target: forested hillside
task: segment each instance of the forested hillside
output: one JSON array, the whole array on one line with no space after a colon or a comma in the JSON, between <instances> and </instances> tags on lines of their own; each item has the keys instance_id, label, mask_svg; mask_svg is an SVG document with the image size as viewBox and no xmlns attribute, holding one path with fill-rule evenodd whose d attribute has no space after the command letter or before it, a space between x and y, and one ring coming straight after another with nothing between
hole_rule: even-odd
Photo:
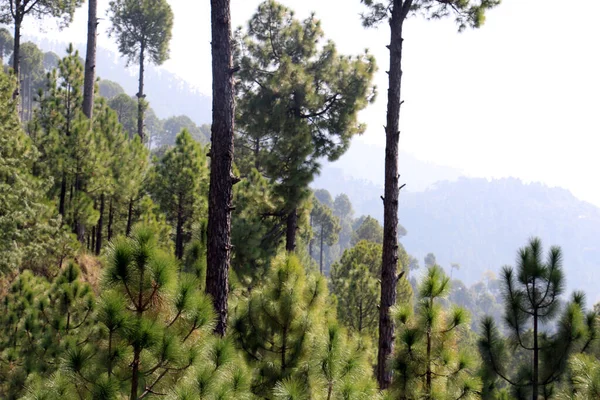
<instances>
[{"instance_id":1,"label":"forested hillside","mask_svg":"<svg viewBox=\"0 0 600 400\"><path fill-rule=\"evenodd\" d=\"M374 82L380 67L371 52L342 53L326 33L316 12L300 20L292 8L272 0L261 1L245 26L233 31L230 0L210 0L210 15L197 16L211 26L212 91L210 114L206 98L157 68L169 59L176 17L168 0L116 0L109 2L106 18L119 55L110 55L97 48L98 0L0 0L0 55L0 267L0 399L207 400L563 400L600 399L600 306L592 266L600 257L595 241L600 225L600 211L562 190L513 180L456 179L456 172L418 162L399 151L404 20L419 16L428 21L449 17L459 31L483 27L485 16L500 5L500 0L360 1L365 11L358 17L365 28L390 29L385 149L376 165L362 164L383 176L375 184L362 180L346 180L344 171L320 175L325 162L331 165L348 153L354 138L367 130L361 117L379 93ZM87 7L87 42L80 52L69 43L53 50L24 40L25 21L70 25L77 7ZM440 177L449 179L420 192L408 190L398 167L421 170L407 181L424 186Z\"/></svg>"},{"instance_id":2,"label":"forested hillside","mask_svg":"<svg viewBox=\"0 0 600 400\"><path fill-rule=\"evenodd\" d=\"M479 281L487 270L496 271L502 266L514 263L514 255L511 251L529 238L535 236L543 237L547 243L560 244L564 251L565 271L571 276L569 288L585 290L594 302L599 300L596 290L595 276L600 258L600 246L596 239L600 233L600 208L577 199L565 189L551 188L539 183L525 184L516 179L487 180L463 177L454 182L445 181L436 183L426 190L417 192L405 190L400 198L400 222L406 229L408 233L401 241L409 253L422 260L427 253L434 253L439 263L447 268L453 263L460 263L460 269L454 275L469 284ZM347 193L358 214L371 215L382 221L381 198L382 188L367 181L331 179L323 182L329 182L331 186L325 186L332 194ZM329 169L324 174L332 174Z\"/></svg>"}]
</instances>

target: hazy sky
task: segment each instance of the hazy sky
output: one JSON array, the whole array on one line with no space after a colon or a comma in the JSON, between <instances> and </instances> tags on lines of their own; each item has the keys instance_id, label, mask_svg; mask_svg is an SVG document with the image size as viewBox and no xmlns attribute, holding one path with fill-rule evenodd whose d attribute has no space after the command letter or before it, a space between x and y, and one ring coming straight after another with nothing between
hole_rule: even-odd
<instances>
[{"instance_id":1,"label":"hazy sky","mask_svg":"<svg viewBox=\"0 0 600 400\"><path fill-rule=\"evenodd\" d=\"M416 17L405 23L405 41L401 148L424 160L461 169L468 175L492 178L512 176L528 181L540 181L569 189L577 196L600 206L600 189L597 174L600 169L599 145L600 117L600 24L596 21L600 11L600 0L551 0L503 0L503 4L489 13L486 24L479 30L458 34L452 21L425 21ZM361 141L383 145L386 100L388 52L389 28L385 23L377 30L361 28L359 13L364 9L358 0L281 0L303 18L315 10L328 38L334 39L341 53L356 54L367 48L376 56L380 68L376 80L380 95L376 103L362 113L362 120L369 125L367 133L352 145L360 146ZM169 0L176 14L170 60L164 66L209 94L211 85L210 60L210 12L208 0ZM50 36L67 41L85 41L87 5L77 13L72 27L60 33L48 32ZM259 4L259 0L231 0L234 26L244 25ZM102 20L100 45L115 49L114 43L104 34L108 21ZM100 0L102 10L107 8L108 0Z\"/></svg>"}]
</instances>

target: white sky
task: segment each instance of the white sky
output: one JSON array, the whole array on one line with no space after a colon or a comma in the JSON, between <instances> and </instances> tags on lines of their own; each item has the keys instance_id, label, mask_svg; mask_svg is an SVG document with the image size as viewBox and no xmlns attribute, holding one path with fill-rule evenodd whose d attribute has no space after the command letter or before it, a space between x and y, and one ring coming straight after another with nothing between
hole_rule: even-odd
<instances>
[{"instance_id":1,"label":"white sky","mask_svg":"<svg viewBox=\"0 0 600 400\"><path fill-rule=\"evenodd\" d=\"M406 23L405 38L401 149L414 154L420 159L461 169L468 175L492 178L511 176L569 189L578 197L600 206L600 190L597 174L600 169L599 145L600 123L600 53L598 49L600 0L547 0L503 0L503 4L489 13L486 24L480 30L457 33L452 21L430 21L414 18ZM357 54L368 48L376 57L380 68L376 78L379 94L377 102L362 113L362 120L369 125L367 133L352 145L360 146L361 141L383 145L386 100L388 52L389 28L385 23L376 30L363 30L358 14L364 9L359 0L280 0L303 18L315 10L327 37L333 39L342 53ZM209 94L211 86L210 35L210 3L206 0L170 0L175 16L171 58L164 66ZM76 13L74 25L60 33L48 31L48 35L61 40L81 42L85 40L87 5ZM259 4L260 0L232 0L233 26L244 25ZM99 45L115 49L114 43L103 33ZM105 32L108 21L102 20L100 31ZM100 0L102 9L106 9L109 0Z\"/></svg>"}]
</instances>

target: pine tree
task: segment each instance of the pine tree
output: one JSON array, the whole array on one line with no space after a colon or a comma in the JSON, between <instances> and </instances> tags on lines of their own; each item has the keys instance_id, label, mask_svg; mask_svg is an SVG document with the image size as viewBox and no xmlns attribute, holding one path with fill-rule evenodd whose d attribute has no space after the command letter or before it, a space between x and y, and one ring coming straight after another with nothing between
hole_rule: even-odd
<instances>
[{"instance_id":1,"label":"pine tree","mask_svg":"<svg viewBox=\"0 0 600 400\"><path fill-rule=\"evenodd\" d=\"M4 61L5 57L11 54L13 50L14 42L14 38L6 28L0 28L0 64L4 65Z\"/></svg>"},{"instance_id":2,"label":"pine tree","mask_svg":"<svg viewBox=\"0 0 600 400\"><path fill-rule=\"evenodd\" d=\"M192 137L185 128L177 137L175 147L167 151L165 155L159 160L155 168L154 181L152 185L152 192L157 202L166 216L174 231L175 255L179 260L183 257L185 245L191 240L194 224L198 223L201 218L207 218L207 208L206 200L208 193L208 167L204 149Z\"/></svg>"},{"instance_id":3,"label":"pine tree","mask_svg":"<svg viewBox=\"0 0 600 400\"><path fill-rule=\"evenodd\" d=\"M21 48L21 28L26 16L30 16L34 18L39 19L49 16L59 19L59 27L67 26L71 23L75 11L83 2L83 0L49 0L45 1L33 0L7 0L0 3L0 15L4 22L14 24L14 36L13 61L12 65L14 74L19 78L20 74ZM18 87L14 93L14 97L19 96Z\"/></svg>"},{"instance_id":4,"label":"pine tree","mask_svg":"<svg viewBox=\"0 0 600 400\"><path fill-rule=\"evenodd\" d=\"M392 389L401 399L454 399L477 398L480 388L480 382L474 377L476 365L473 354L467 349L459 350L457 340L462 327L468 322L468 314L463 308L455 307L447 310L442 307L441 300L448 296L450 289L450 280L439 266L435 265L428 268L427 274L419 286L419 293L415 316L410 306L400 308L398 312L398 339L393 359L394 383Z\"/></svg>"},{"instance_id":5,"label":"pine tree","mask_svg":"<svg viewBox=\"0 0 600 400\"><path fill-rule=\"evenodd\" d=\"M298 225L298 208L310 195L308 185L319 171L319 160L323 158L333 161L345 152L353 135L364 131L365 127L357 121L357 112L367 106L374 94L371 82L376 67L374 59L368 54L352 57L339 55L332 41L323 43L324 35L314 14L302 22L295 19L292 11L271 0L262 3L249 22L247 32L241 40L237 56L241 68L238 89L240 108L238 122L247 147L254 148L254 166L276 184L276 194L284 200L283 214L287 216L286 250L295 251Z\"/></svg>"},{"instance_id":6,"label":"pine tree","mask_svg":"<svg viewBox=\"0 0 600 400\"><path fill-rule=\"evenodd\" d=\"M146 228L138 227L129 239L120 239L113 244L108 255L109 264L106 272L102 305L100 309L103 324L108 335L107 343L106 372L109 379L113 376L120 380L126 380L131 399L137 399L156 392L160 393L179 381L186 370L194 365L199 355L199 346L213 328L214 318L210 299L198 290L198 283L195 278L184 274L177 278L177 264L174 258L158 248L155 234Z\"/></svg>"},{"instance_id":7,"label":"pine tree","mask_svg":"<svg viewBox=\"0 0 600 400\"><path fill-rule=\"evenodd\" d=\"M22 131L17 114L16 104L11 98L14 82L5 73L0 73L0 224L0 265L0 273L12 272L25 267L50 269L59 266L72 249L70 237L60 229L61 220L52 204L48 204L44 193L48 183L45 179L34 176L34 169L40 155L28 136Z\"/></svg>"},{"instance_id":8,"label":"pine tree","mask_svg":"<svg viewBox=\"0 0 600 400\"><path fill-rule=\"evenodd\" d=\"M332 246L338 241L340 229L339 218L333 215L331 208L315 199L313 209L311 213L311 224L314 232L316 232L317 239L319 243L319 269L322 275L324 273L323 264L323 254L325 245Z\"/></svg>"},{"instance_id":9,"label":"pine tree","mask_svg":"<svg viewBox=\"0 0 600 400\"><path fill-rule=\"evenodd\" d=\"M97 31L98 20L97 17L97 0L88 0L88 16L87 37L86 56L85 67L84 86L83 113L89 118L91 118L94 106L95 88L95 81L96 53Z\"/></svg>"},{"instance_id":10,"label":"pine tree","mask_svg":"<svg viewBox=\"0 0 600 400\"><path fill-rule=\"evenodd\" d=\"M378 221L374 218L370 216L366 216L358 226L352 235L351 244L354 245L362 240L366 240L375 243L382 244L383 240L383 229Z\"/></svg>"},{"instance_id":11,"label":"pine tree","mask_svg":"<svg viewBox=\"0 0 600 400\"><path fill-rule=\"evenodd\" d=\"M144 64L148 61L160 66L169 56L169 43L172 35L173 19L173 14L170 6L166 0L114 0L109 3L110 11L110 18L112 23L110 34L116 37L120 53L127 58L127 63L138 63L139 71L138 104L137 132L143 143L145 138L144 129L144 113L147 106L145 101L144 86Z\"/></svg>"},{"instance_id":12,"label":"pine tree","mask_svg":"<svg viewBox=\"0 0 600 400\"><path fill-rule=\"evenodd\" d=\"M309 353L311 335L319 335L318 330L323 328L318 324L324 318L322 309L325 301L326 287L324 278L312 274L307 276L297 257L293 255L280 255L273 263L271 270L262 286L253 290L250 297L238 305L233 325L234 333L239 345L246 353L248 359L257 371L253 385L253 390L256 395L269 398L277 382L292 379L307 383L306 361L310 358Z\"/></svg>"},{"instance_id":13,"label":"pine tree","mask_svg":"<svg viewBox=\"0 0 600 400\"><path fill-rule=\"evenodd\" d=\"M387 388L391 382L391 374L387 367L387 359L393 351L394 326L389 309L396 304L395 287L397 278L395 274L397 261L398 215L399 176L398 169L398 149L400 134L399 126L401 101L402 60L403 40L403 25L408 16L414 14L423 14L430 19L437 19L453 15L460 31L469 26L477 28L483 24L486 11L500 4L500 0L484 0L480 1L462 0L359 0L368 7L368 12L362 15L363 23L366 27L371 27L387 20L390 26L390 44L387 46L390 52L390 59L387 110L386 133L384 207L384 229L383 264L381 282L382 287L381 298L377 377L381 389Z\"/></svg>"},{"instance_id":14,"label":"pine tree","mask_svg":"<svg viewBox=\"0 0 600 400\"><path fill-rule=\"evenodd\" d=\"M570 355L574 353L588 351L593 340L597 339L596 314L590 313L586 316L584 306L585 298L582 293L575 292L571 301L564 305L561 316L560 297L564 290L564 276L562 266L562 250L558 247L552 247L544 261L541 241L533 237L526 247L519 250L517 259L518 263L516 271L510 267L504 267L502 273L505 308L505 323L511 335L507 340L501 337L494 320L490 317L483 318L481 326L480 352L489 375L493 378L497 377L507 382L520 397L536 400L542 395L545 399L553 391L556 384L562 377ZM522 365L514 359L515 352L508 353L509 345L525 354ZM555 319L557 324L555 329L551 330L550 325ZM494 385L491 378L489 385Z\"/></svg>"}]
</instances>

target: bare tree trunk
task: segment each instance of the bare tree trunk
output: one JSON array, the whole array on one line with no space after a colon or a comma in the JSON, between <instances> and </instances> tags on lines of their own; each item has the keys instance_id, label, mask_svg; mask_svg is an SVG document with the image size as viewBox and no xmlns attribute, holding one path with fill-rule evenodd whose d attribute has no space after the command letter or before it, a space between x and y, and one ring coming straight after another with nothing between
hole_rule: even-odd
<instances>
[{"instance_id":1,"label":"bare tree trunk","mask_svg":"<svg viewBox=\"0 0 600 400\"><path fill-rule=\"evenodd\" d=\"M18 0L16 3L16 11L17 15L15 19L14 32L13 60L13 71L17 79L17 85L13 94L13 99L15 99L19 96L20 84L20 48L22 16L19 13L21 6L20 2Z\"/></svg>"},{"instance_id":2,"label":"bare tree trunk","mask_svg":"<svg viewBox=\"0 0 600 400\"><path fill-rule=\"evenodd\" d=\"M537 304L534 311L533 320L533 337L534 341L533 350L533 363L532 396L532 400L538 400L539 392L539 354L538 331L538 311ZM535 280L534 282L534 291L535 289ZM535 300L535 293L534 298Z\"/></svg>"},{"instance_id":3,"label":"bare tree trunk","mask_svg":"<svg viewBox=\"0 0 600 400\"><path fill-rule=\"evenodd\" d=\"M103 225L103 221L105 205L105 195L101 193L100 203L99 218L96 231L96 242L95 251L96 255L99 255L102 247L102 239Z\"/></svg>"},{"instance_id":4,"label":"bare tree trunk","mask_svg":"<svg viewBox=\"0 0 600 400\"><path fill-rule=\"evenodd\" d=\"M211 0L211 17L212 39L211 43L213 83L213 103L211 135L211 162L209 196L206 291L212 298L214 307L218 316L215 332L221 336L225 334L227 326L228 288L228 277L231 247L230 240L232 201L232 187L236 180L233 176L232 169L234 150L234 120L235 110L232 47L230 0Z\"/></svg>"},{"instance_id":5,"label":"bare tree trunk","mask_svg":"<svg viewBox=\"0 0 600 400\"><path fill-rule=\"evenodd\" d=\"M140 50L139 65L139 86L137 95L138 99L138 119L137 123L138 133L142 143L144 142L144 100L145 96L143 92L144 90L144 55L145 49L143 43Z\"/></svg>"},{"instance_id":6,"label":"bare tree trunk","mask_svg":"<svg viewBox=\"0 0 600 400\"><path fill-rule=\"evenodd\" d=\"M114 211L113 206L113 199L111 198L109 206L108 226L107 227L107 239L109 242L112 238L113 228Z\"/></svg>"},{"instance_id":7,"label":"bare tree trunk","mask_svg":"<svg viewBox=\"0 0 600 400\"><path fill-rule=\"evenodd\" d=\"M398 255L397 228L398 224L398 202L399 188L398 161L399 125L401 98L401 85L402 71L401 67L402 53L402 29L404 20L411 1L394 0L392 15L390 22L391 34L389 49L390 53L389 83L388 94L386 136L385 171L384 210L384 233L382 263L380 312L379 317L379 339L378 348L377 379L381 390L388 388L391 382L391 372L388 367L388 360L393 351L394 331L394 324L389 310L396 304L396 294Z\"/></svg>"},{"instance_id":8,"label":"bare tree trunk","mask_svg":"<svg viewBox=\"0 0 600 400\"><path fill-rule=\"evenodd\" d=\"M88 0L88 20L87 43L85 67L84 86L83 112L90 120L92 117L94 102L95 71L96 55L97 25L98 25L97 14L97 0Z\"/></svg>"}]
</instances>

